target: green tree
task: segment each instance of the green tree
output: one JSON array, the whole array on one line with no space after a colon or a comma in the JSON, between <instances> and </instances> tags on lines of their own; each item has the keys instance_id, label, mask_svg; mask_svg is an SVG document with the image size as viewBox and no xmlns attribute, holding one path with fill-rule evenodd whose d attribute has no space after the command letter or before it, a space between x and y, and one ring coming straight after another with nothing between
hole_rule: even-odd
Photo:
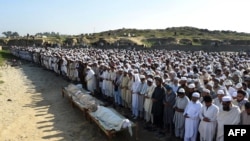
<instances>
[{"instance_id":1,"label":"green tree","mask_svg":"<svg viewBox=\"0 0 250 141\"><path fill-rule=\"evenodd\" d=\"M19 33L17 32L13 32L11 35L11 37L19 37Z\"/></svg>"},{"instance_id":2,"label":"green tree","mask_svg":"<svg viewBox=\"0 0 250 141\"><path fill-rule=\"evenodd\" d=\"M11 37L12 33L11 31L5 31L7 32L3 32L1 33L7 37L7 38Z\"/></svg>"}]
</instances>

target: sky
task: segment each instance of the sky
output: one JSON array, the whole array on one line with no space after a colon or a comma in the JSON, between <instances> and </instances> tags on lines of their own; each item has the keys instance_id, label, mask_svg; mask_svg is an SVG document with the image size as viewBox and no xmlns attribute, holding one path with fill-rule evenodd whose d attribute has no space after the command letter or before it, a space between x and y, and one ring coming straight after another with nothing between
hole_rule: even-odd
<instances>
[{"instance_id":1,"label":"sky","mask_svg":"<svg viewBox=\"0 0 250 141\"><path fill-rule=\"evenodd\" d=\"M2 32L8 31L17 32L21 35L26 35L27 33L33 35L39 32L59 32L60 34L75 35L89 33L93 33L124 28L149 29L164 29L170 27L188 26L211 30L227 30L250 33L250 7L250 0L0 0L0 36L3 36Z\"/></svg>"}]
</instances>

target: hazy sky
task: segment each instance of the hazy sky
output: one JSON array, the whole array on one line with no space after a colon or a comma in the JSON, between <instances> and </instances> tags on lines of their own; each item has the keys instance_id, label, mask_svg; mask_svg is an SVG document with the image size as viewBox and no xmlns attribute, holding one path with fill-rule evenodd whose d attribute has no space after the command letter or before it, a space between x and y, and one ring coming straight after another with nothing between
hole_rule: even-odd
<instances>
[{"instance_id":1,"label":"hazy sky","mask_svg":"<svg viewBox=\"0 0 250 141\"><path fill-rule=\"evenodd\" d=\"M0 34L5 31L17 31L20 35L33 34L40 32L49 32L53 31L62 34L75 34L99 32L109 30L124 28L151 29L163 29L169 27L189 26L212 30L229 30L250 33L250 0L0 0Z\"/></svg>"}]
</instances>

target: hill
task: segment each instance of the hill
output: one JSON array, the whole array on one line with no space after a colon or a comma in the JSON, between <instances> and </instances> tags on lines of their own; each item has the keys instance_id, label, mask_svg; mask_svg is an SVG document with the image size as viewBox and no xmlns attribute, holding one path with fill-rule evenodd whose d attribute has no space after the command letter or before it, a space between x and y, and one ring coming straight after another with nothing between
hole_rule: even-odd
<instances>
[{"instance_id":1,"label":"hill","mask_svg":"<svg viewBox=\"0 0 250 141\"><path fill-rule=\"evenodd\" d=\"M68 46L84 46L88 45L95 46L132 46L136 45L149 47L156 46L179 45L195 45L193 46L205 45L250 45L250 33L243 33L232 31L222 31L217 30L211 31L207 29L201 29L193 27L170 27L172 28L160 29L141 29L143 30L135 29L128 29L124 28L115 30L111 30L98 33L88 34L75 35L71 36L67 35L52 37L40 38L42 37L35 37L31 39L24 38L6 39L0 39L0 45L4 46L5 45L34 45L32 44L41 45L61 44Z\"/></svg>"}]
</instances>

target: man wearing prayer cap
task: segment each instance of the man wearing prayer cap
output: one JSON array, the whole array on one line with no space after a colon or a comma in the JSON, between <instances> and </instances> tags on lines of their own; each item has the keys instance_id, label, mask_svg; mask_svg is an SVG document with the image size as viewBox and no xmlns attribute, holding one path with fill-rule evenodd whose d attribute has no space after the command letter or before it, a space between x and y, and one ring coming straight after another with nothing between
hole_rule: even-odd
<instances>
[{"instance_id":1,"label":"man wearing prayer cap","mask_svg":"<svg viewBox=\"0 0 250 141\"><path fill-rule=\"evenodd\" d=\"M145 77L146 79L145 75L140 75L140 80L141 80L139 88L138 99L138 104L139 116L142 120L144 116L143 110L144 104L144 97L147 89L147 85L148 87Z\"/></svg>"},{"instance_id":2,"label":"man wearing prayer cap","mask_svg":"<svg viewBox=\"0 0 250 141\"><path fill-rule=\"evenodd\" d=\"M183 139L184 137L184 130L183 126L184 128L185 119L183 115L183 113L186 107L190 100L189 99L185 94L185 89L183 88L179 88L177 91L177 96L176 101L174 106L173 106L175 110L173 121L174 121L175 129L175 136L178 138Z\"/></svg>"},{"instance_id":3,"label":"man wearing prayer cap","mask_svg":"<svg viewBox=\"0 0 250 141\"><path fill-rule=\"evenodd\" d=\"M177 92L177 91L180 85L179 82L179 78L177 77L175 77L172 84L170 84L170 88L171 86L173 90L176 94Z\"/></svg>"},{"instance_id":4,"label":"man wearing prayer cap","mask_svg":"<svg viewBox=\"0 0 250 141\"><path fill-rule=\"evenodd\" d=\"M185 77L181 77L180 82L179 80L180 85L179 88L184 88L185 92L188 93L189 91L189 89L187 85L187 78Z\"/></svg>"},{"instance_id":5,"label":"man wearing prayer cap","mask_svg":"<svg viewBox=\"0 0 250 141\"><path fill-rule=\"evenodd\" d=\"M132 112L134 119L137 119L139 115L139 95L141 82L139 74L135 72L136 74L133 75L133 81L131 86L132 96Z\"/></svg>"},{"instance_id":6,"label":"man wearing prayer cap","mask_svg":"<svg viewBox=\"0 0 250 141\"><path fill-rule=\"evenodd\" d=\"M201 112L202 105L199 100L200 96L201 95L197 92L193 92L191 100L188 104L183 114L185 118L185 131L184 140L187 141L196 141L197 136L198 132L198 126L200 121L199 116L200 110Z\"/></svg>"},{"instance_id":7,"label":"man wearing prayer cap","mask_svg":"<svg viewBox=\"0 0 250 141\"><path fill-rule=\"evenodd\" d=\"M228 81L227 79L224 83L225 86L224 89L227 95L232 96L233 96L233 93L238 90L236 90L236 89L231 86L233 86L232 81L228 79Z\"/></svg>"},{"instance_id":8,"label":"man wearing prayer cap","mask_svg":"<svg viewBox=\"0 0 250 141\"><path fill-rule=\"evenodd\" d=\"M214 99L214 104L220 108L222 108L222 97L226 96L225 91L221 89L219 90L218 90L216 94L217 94L217 98Z\"/></svg>"},{"instance_id":9,"label":"man wearing prayer cap","mask_svg":"<svg viewBox=\"0 0 250 141\"><path fill-rule=\"evenodd\" d=\"M151 114L152 104L152 100L151 98L155 88L155 85L153 84L154 80L152 78L148 78L147 81L147 89L145 95L144 107L145 115L144 117L146 121L147 122L151 121L152 124L153 122L153 115Z\"/></svg>"},{"instance_id":10,"label":"man wearing prayer cap","mask_svg":"<svg viewBox=\"0 0 250 141\"><path fill-rule=\"evenodd\" d=\"M195 90L195 84L194 83L190 83L188 86L188 92L186 92L186 93L190 100L191 100L192 95Z\"/></svg>"},{"instance_id":11,"label":"man wearing prayer cap","mask_svg":"<svg viewBox=\"0 0 250 141\"><path fill-rule=\"evenodd\" d=\"M121 88L121 92L122 106L127 107L126 102L126 92L128 88L129 77L128 76L128 70L126 69L124 69L123 74L121 81L121 86L120 84Z\"/></svg>"},{"instance_id":12,"label":"man wearing prayer cap","mask_svg":"<svg viewBox=\"0 0 250 141\"><path fill-rule=\"evenodd\" d=\"M217 77L213 79L214 85L213 83L213 88L216 93L219 89L222 89L222 86L220 84L220 78L217 78Z\"/></svg>"},{"instance_id":13,"label":"man wearing prayer cap","mask_svg":"<svg viewBox=\"0 0 250 141\"><path fill-rule=\"evenodd\" d=\"M240 114L241 112L239 107L233 104L232 103L232 97L230 96L226 96L222 97L222 108L219 113L217 117L217 134L216 141L224 141L224 125L238 125L240 122Z\"/></svg>"},{"instance_id":14,"label":"man wearing prayer cap","mask_svg":"<svg viewBox=\"0 0 250 141\"><path fill-rule=\"evenodd\" d=\"M94 93L95 88L96 90L96 83L95 74L93 70L92 71L91 67L87 66L87 74L85 78L87 84L87 88L93 95Z\"/></svg>"},{"instance_id":15,"label":"man wearing prayer cap","mask_svg":"<svg viewBox=\"0 0 250 141\"><path fill-rule=\"evenodd\" d=\"M203 104L204 101L204 97L208 95L212 96L210 94L210 90L206 88L203 88L202 93L201 91L201 96L200 100L203 105L204 103Z\"/></svg>"}]
</instances>

